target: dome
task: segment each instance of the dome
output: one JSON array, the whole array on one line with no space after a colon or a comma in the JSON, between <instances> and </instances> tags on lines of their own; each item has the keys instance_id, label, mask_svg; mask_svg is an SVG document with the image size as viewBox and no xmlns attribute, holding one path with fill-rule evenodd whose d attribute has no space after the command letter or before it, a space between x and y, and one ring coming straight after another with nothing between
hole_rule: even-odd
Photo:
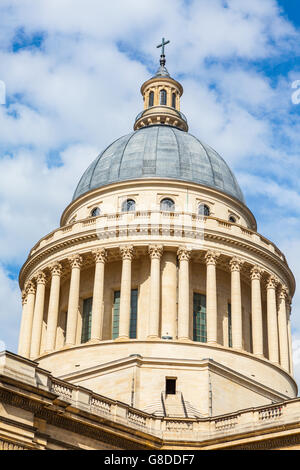
<instances>
[{"instance_id":1,"label":"dome","mask_svg":"<svg viewBox=\"0 0 300 470\"><path fill-rule=\"evenodd\" d=\"M194 136L175 127L159 125L155 125L140 129L118 139L100 154L84 173L74 193L73 201L90 190L105 186L109 184L129 180L155 178L172 179L195 183L214 188L232 196L244 203L244 197L235 177L226 163L219 154L207 145L201 142Z\"/></svg>"}]
</instances>

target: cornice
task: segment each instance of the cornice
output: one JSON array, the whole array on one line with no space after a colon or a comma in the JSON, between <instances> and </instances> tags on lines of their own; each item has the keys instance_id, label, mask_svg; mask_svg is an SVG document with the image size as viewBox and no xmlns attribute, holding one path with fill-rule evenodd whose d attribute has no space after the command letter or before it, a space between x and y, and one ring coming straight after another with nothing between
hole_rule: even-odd
<instances>
[{"instance_id":1,"label":"cornice","mask_svg":"<svg viewBox=\"0 0 300 470\"><path fill-rule=\"evenodd\" d=\"M246 240L233 234L228 235L221 232L209 229L205 229L204 236L204 240L210 242L217 242L224 245L231 246L235 246L249 253L254 254L268 262L272 267L284 273L284 283L288 285L292 296L295 290L295 280L293 275L285 260L281 260L276 254L263 247L256 244L250 240ZM99 240L97 230L93 228L77 235L67 235L64 239L55 241L46 246L41 248L33 255L27 259L20 271L19 280L21 290L27 277L32 274L39 263L51 256L57 255L57 261L61 260L59 257L60 252L70 247L75 247L81 244L86 244L94 241ZM108 248L116 243L117 237L101 241L101 246ZM134 240L130 239L130 243L134 245L150 245L151 240ZM128 244L128 240L118 240L117 246ZM168 244L170 240L164 242L163 236L159 236L161 243ZM185 243L188 241L182 237L180 243ZM192 247L194 242L189 240L189 243ZM179 242L179 237L176 236L176 243ZM211 248L203 247L203 251ZM145 233L140 236L145 238ZM222 253L222 248L217 249ZM86 251L83 249L80 253Z\"/></svg>"}]
</instances>

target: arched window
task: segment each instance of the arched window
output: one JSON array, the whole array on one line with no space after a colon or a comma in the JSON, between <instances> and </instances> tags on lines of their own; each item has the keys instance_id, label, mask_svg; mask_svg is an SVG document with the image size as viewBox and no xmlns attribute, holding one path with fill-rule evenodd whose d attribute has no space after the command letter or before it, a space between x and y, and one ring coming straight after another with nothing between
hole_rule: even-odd
<instances>
[{"instance_id":1,"label":"arched window","mask_svg":"<svg viewBox=\"0 0 300 470\"><path fill-rule=\"evenodd\" d=\"M99 207L95 207L91 212L91 217L95 217L99 216L101 212Z\"/></svg>"},{"instance_id":2,"label":"arched window","mask_svg":"<svg viewBox=\"0 0 300 470\"><path fill-rule=\"evenodd\" d=\"M166 89L165 91L164 89L160 91L160 105L166 105L167 103L167 94Z\"/></svg>"},{"instance_id":3,"label":"arched window","mask_svg":"<svg viewBox=\"0 0 300 470\"><path fill-rule=\"evenodd\" d=\"M198 208L198 214L204 216L210 216L210 210L209 206L208 206L204 204L200 204Z\"/></svg>"},{"instance_id":4,"label":"arched window","mask_svg":"<svg viewBox=\"0 0 300 470\"><path fill-rule=\"evenodd\" d=\"M236 218L234 216L230 216L229 218L229 222L234 223L236 223Z\"/></svg>"},{"instance_id":5,"label":"arched window","mask_svg":"<svg viewBox=\"0 0 300 470\"><path fill-rule=\"evenodd\" d=\"M166 198L162 200L160 204L160 209L163 211L167 211L171 212L175 211L175 204L173 200L169 198Z\"/></svg>"},{"instance_id":6,"label":"arched window","mask_svg":"<svg viewBox=\"0 0 300 470\"><path fill-rule=\"evenodd\" d=\"M176 93L173 93L172 96L172 106L175 110L176 108Z\"/></svg>"},{"instance_id":7,"label":"arched window","mask_svg":"<svg viewBox=\"0 0 300 470\"><path fill-rule=\"evenodd\" d=\"M131 199L128 199L124 201L122 205L122 212L128 212L135 211L135 201Z\"/></svg>"},{"instance_id":8,"label":"arched window","mask_svg":"<svg viewBox=\"0 0 300 470\"><path fill-rule=\"evenodd\" d=\"M149 107L153 107L154 103L154 93L152 90L149 95Z\"/></svg>"}]
</instances>

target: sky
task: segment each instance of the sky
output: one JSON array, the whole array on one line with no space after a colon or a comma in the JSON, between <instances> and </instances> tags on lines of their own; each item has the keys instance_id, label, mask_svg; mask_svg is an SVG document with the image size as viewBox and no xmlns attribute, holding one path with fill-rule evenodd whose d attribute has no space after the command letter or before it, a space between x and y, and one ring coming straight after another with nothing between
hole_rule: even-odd
<instances>
[{"instance_id":1,"label":"sky","mask_svg":"<svg viewBox=\"0 0 300 470\"><path fill-rule=\"evenodd\" d=\"M16 353L21 313L21 298L18 283L18 273L30 250L41 237L58 227L61 213L69 203L82 173L96 156L116 138L131 132L135 117L143 108L140 86L158 69L159 52L156 47L164 36L171 41L166 50L168 71L182 83L185 91L181 101L182 110L189 120L190 132L211 146L222 155L233 170L244 193L248 206L256 216L259 232L274 242L285 254L298 284L300 284L300 156L300 0L109 0L1 0L0 5L0 342L7 349ZM300 386L300 288L293 300L292 327L295 376Z\"/></svg>"}]
</instances>

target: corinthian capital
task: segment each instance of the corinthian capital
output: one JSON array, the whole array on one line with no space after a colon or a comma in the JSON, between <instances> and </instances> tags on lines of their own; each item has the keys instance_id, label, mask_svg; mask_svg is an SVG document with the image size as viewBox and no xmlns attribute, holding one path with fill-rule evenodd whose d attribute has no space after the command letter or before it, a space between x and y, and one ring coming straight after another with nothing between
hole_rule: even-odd
<instances>
[{"instance_id":1,"label":"corinthian capital","mask_svg":"<svg viewBox=\"0 0 300 470\"><path fill-rule=\"evenodd\" d=\"M36 284L44 284L45 286L47 279L46 274L42 271L40 271L36 274L35 278Z\"/></svg>"},{"instance_id":2,"label":"corinthian capital","mask_svg":"<svg viewBox=\"0 0 300 470\"><path fill-rule=\"evenodd\" d=\"M181 261L188 261L190 260L192 251L186 247L179 247L178 252L177 250L178 259Z\"/></svg>"},{"instance_id":3,"label":"corinthian capital","mask_svg":"<svg viewBox=\"0 0 300 470\"><path fill-rule=\"evenodd\" d=\"M250 272L250 276L251 280L261 280L261 278L263 270L258 266L254 266L251 270Z\"/></svg>"},{"instance_id":4,"label":"corinthian capital","mask_svg":"<svg viewBox=\"0 0 300 470\"><path fill-rule=\"evenodd\" d=\"M279 299L282 300L287 301L289 297L289 292L287 286L283 285L281 285L279 291Z\"/></svg>"},{"instance_id":5,"label":"corinthian capital","mask_svg":"<svg viewBox=\"0 0 300 470\"><path fill-rule=\"evenodd\" d=\"M272 275L268 278L267 285L267 289L276 289L277 284L278 286L279 281L277 277Z\"/></svg>"},{"instance_id":6,"label":"corinthian capital","mask_svg":"<svg viewBox=\"0 0 300 470\"><path fill-rule=\"evenodd\" d=\"M25 291L26 290L27 295L30 294L35 294L36 292L36 286L33 280L31 280L26 283Z\"/></svg>"},{"instance_id":7,"label":"corinthian capital","mask_svg":"<svg viewBox=\"0 0 300 470\"><path fill-rule=\"evenodd\" d=\"M214 251L207 251L205 255L205 260L207 265L216 265L219 257L220 255L221 254Z\"/></svg>"},{"instance_id":8,"label":"corinthian capital","mask_svg":"<svg viewBox=\"0 0 300 470\"><path fill-rule=\"evenodd\" d=\"M71 256L68 260L72 269L75 268L81 268L83 262L83 258L78 254L74 254L76 255Z\"/></svg>"},{"instance_id":9,"label":"corinthian capital","mask_svg":"<svg viewBox=\"0 0 300 470\"><path fill-rule=\"evenodd\" d=\"M163 253L163 246L161 245L150 245L148 249L149 254L152 259L160 259Z\"/></svg>"},{"instance_id":10,"label":"corinthian capital","mask_svg":"<svg viewBox=\"0 0 300 470\"><path fill-rule=\"evenodd\" d=\"M127 245L129 246L124 246L120 247L120 249L121 255L123 260L132 260L134 255L134 250L132 245Z\"/></svg>"},{"instance_id":11,"label":"corinthian capital","mask_svg":"<svg viewBox=\"0 0 300 470\"><path fill-rule=\"evenodd\" d=\"M95 250L92 252L94 259L96 263L105 263L107 260L107 253L106 249L102 248L98 248L100 249Z\"/></svg>"},{"instance_id":12,"label":"corinthian capital","mask_svg":"<svg viewBox=\"0 0 300 470\"><path fill-rule=\"evenodd\" d=\"M25 289L23 289L22 292L22 305L26 304L27 302L27 293Z\"/></svg>"},{"instance_id":13,"label":"corinthian capital","mask_svg":"<svg viewBox=\"0 0 300 470\"><path fill-rule=\"evenodd\" d=\"M62 272L62 266L61 264L57 262L58 263L53 263L53 264L49 266L50 271L52 276L61 276Z\"/></svg>"},{"instance_id":14,"label":"corinthian capital","mask_svg":"<svg viewBox=\"0 0 300 470\"><path fill-rule=\"evenodd\" d=\"M229 265L230 265L231 272L237 271L240 272L242 266L244 262L244 261L237 257L233 257L230 261Z\"/></svg>"}]
</instances>

